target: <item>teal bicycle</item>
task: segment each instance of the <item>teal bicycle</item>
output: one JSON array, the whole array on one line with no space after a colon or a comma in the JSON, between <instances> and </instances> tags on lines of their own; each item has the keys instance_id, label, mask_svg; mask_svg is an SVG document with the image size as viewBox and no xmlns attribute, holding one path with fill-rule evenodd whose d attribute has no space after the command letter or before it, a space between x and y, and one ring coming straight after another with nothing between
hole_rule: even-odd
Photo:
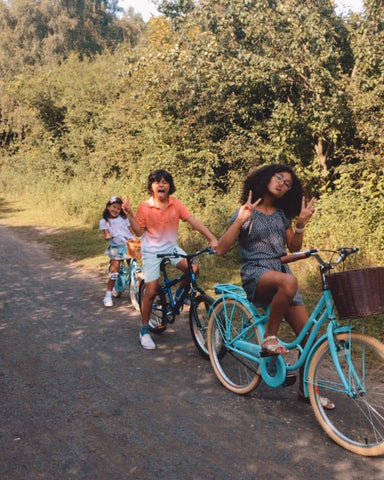
<instances>
[{"instance_id":1,"label":"teal bicycle","mask_svg":"<svg viewBox=\"0 0 384 480\"><path fill-rule=\"evenodd\" d=\"M129 293L130 300L132 305L136 310L140 311L139 290L141 281L143 280L142 269L135 258L130 258L121 261L119 273L112 292L112 295L116 298L120 297L126 289Z\"/></svg>"},{"instance_id":2,"label":"teal bicycle","mask_svg":"<svg viewBox=\"0 0 384 480\"><path fill-rule=\"evenodd\" d=\"M319 254L320 250L313 249L281 257L282 263L313 257L319 262L323 293L302 332L291 342L278 341L290 350L297 349L300 354L298 360L291 364L286 363L282 355L263 356L261 345L265 331L269 307L260 310L247 300L244 290L240 287L229 284L216 285L216 292L221 294L210 308L207 338L210 360L217 378L228 389L239 394L245 394L256 388L262 380L268 385L275 388L286 384L294 376L292 372L304 365L304 396L308 397L317 419L324 430L337 444L350 451L361 455L376 456L384 454L384 344L375 338L356 331L351 317L344 325L336 317L334 300L328 284L332 277L349 272L330 273L330 271L359 249L343 247L332 253L331 261L323 261ZM329 397L336 406L334 410L327 410L322 406L321 397ZM384 301L379 307L380 312L384 312Z\"/></svg>"}]
</instances>

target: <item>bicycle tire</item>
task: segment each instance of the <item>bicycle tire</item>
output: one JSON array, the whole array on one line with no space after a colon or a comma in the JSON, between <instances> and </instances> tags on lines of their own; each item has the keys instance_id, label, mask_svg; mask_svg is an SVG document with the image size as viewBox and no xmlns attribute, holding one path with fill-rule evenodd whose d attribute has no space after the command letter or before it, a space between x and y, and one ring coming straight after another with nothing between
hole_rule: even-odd
<instances>
[{"instance_id":1,"label":"bicycle tire","mask_svg":"<svg viewBox=\"0 0 384 480\"><path fill-rule=\"evenodd\" d=\"M213 298L205 294L200 294L191 299L192 303L190 307L189 314L189 325L192 338L199 352L204 359L209 359L209 354L207 344L208 315L209 309L214 302Z\"/></svg>"},{"instance_id":2,"label":"bicycle tire","mask_svg":"<svg viewBox=\"0 0 384 480\"><path fill-rule=\"evenodd\" d=\"M129 294L131 303L134 308L138 311L140 311L140 286L142 278L141 275L141 268L136 266L131 273L129 289Z\"/></svg>"},{"instance_id":3,"label":"bicycle tire","mask_svg":"<svg viewBox=\"0 0 384 480\"><path fill-rule=\"evenodd\" d=\"M230 298L228 299L220 299L212 312L210 316L207 336L209 355L212 366L217 377L222 384L231 391L238 394L246 394L255 389L261 381L259 369L259 365L255 362L246 358L232 349L231 344L232 339L238 336L244 326L253 316L246 307L235 299ZM255 326L241 339L260 345L261 341L260 334Z\"/></svg>"},{"instance_id":4,"label":"bicycle tire","mask_svg":"<svg viewBox=\"0 0 384 480\"><path fill-rule=\"evenodd\" d=\"M167 324L166 305L165 296L160 286L159 287L153 303L149 321L149 327L150 331L154 333L159 334L163 333L167 329ZM145 283L143 279L140 284L139 293L139 302L141 307L142 300L144 296L145 288Z\"/></svg>"},{"instance_id":5,"label":"bicycle tire","mask_svg":"<svg viewBox=\"0 0 384 480\"><path fill-rule=\"evenodd\" d=\"M376 456L384 454L384 344L372 337L357 333L343 333L336 335L335 339L339 348L338 355L345 376L355 391L354 399L347 395L337 373L331 357L329 345L327 340L322 343L314 354L309 366L308 379L309 398L316 417L323 429L337 444L354 453L366 456ZM335 410L325 410L320 403L320 396L329 397L336 406ZM359 383L354 379L352 374L353 369L357 372L362 388L359 389ZM346 359L347 355L351 355L353 368L351 369Z\"/></svg>"}]
</instances>

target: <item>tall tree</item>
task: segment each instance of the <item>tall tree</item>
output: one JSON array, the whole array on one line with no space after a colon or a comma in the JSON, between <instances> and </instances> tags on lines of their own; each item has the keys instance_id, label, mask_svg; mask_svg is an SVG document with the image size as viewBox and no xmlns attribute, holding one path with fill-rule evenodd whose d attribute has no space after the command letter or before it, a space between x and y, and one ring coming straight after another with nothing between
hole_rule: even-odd
<instances>
[{"instance_id":1,"label":"tall tree","mask_svg":"<svg viewBox=\"0 0 384 480\"><path fill-rule=\"evenodd\" d=\"M178 38L163 58L164 68L150 80L156 83L159 104L172 132L172 142L178 145L181 158L190 159L194 152L205 151L211 160L213 171L219 185L226 186L233 176L241 175L256 163L267 161L284 161L300 167L309 167L317 171L329 169L331 158L336 158L343 143L349 141L354 129L353 121L345 96L345 81L352 67L352 58L347 39L347 31L342 20L335 15L332 2L324 0L262 0L256 1L232 0L202 1L199 6L184 15L182 23L177 24Z\"/></svg>"},{"instance_id":2,"label":"tall tree","mask_svg":"<svg viewBox=\"0 0 384 480\"><path fill-rule=\"evenodd\" d=\"M67 58L71 52L75 52L82 57L88 57L107 49L114 49L120 43L127 41L132 45L138 43L141 32L144 28L144 23L138 19L122 20L116 16L118 9L117 0L41 0L37 2L33 0L0 0L0 70L2 77L11 77L18 73L35 67Z\"/></svg>"},{"instance_id":3,"label":"tall tree","mask_svg":"<svg viewBox=\"0 0 384 480\"><path fill-rule=\"evenodd\" d=\"M384 128L384 0L366 0L364 18L351 19L352 43L355 61L350 88L350 99L356 120L357 126L356 139L359 152L358 157L360 161L372 163L383 169L384 165L384 139L382 133Z\"/></svg>"}]
</instances>

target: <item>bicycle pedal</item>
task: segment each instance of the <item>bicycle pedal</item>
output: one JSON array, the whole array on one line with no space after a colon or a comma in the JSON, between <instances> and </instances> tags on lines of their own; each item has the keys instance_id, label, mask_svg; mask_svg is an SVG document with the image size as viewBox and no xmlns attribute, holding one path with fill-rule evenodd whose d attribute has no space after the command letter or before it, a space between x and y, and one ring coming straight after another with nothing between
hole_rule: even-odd
<instances>
[{"instance_id":1,"label":"bicycle pedal","mask_svg":"<svg viewBox=\"0 0 384 480\"><path fill-rule=\"evenodd\" d=\"M295 384L297 378L296 374L291 373L287 373L286 378L283 384L284 387L291 386Z\"/></svg>"}]
</instances>

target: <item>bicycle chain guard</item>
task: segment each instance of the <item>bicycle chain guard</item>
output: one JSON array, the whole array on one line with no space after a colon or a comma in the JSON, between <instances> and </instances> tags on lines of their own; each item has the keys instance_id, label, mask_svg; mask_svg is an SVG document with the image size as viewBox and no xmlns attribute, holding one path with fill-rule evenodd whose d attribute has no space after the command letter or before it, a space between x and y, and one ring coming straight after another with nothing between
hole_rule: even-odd
<instances>
[{"instance_id":1,"label":"bicycle chain guard","mask_svg":"<svg viewBox=\"0 0 384 480\"><path fill-rule=\"evenodd\" d=\"M286 379L286 374L287 372L286 365L283 359L280 355L273 355L265 357L260 357L260 363L259 361L260 371L261 375L264 382L271 387L275 388L283 385Z\"/></svg>"}]
</instances>

